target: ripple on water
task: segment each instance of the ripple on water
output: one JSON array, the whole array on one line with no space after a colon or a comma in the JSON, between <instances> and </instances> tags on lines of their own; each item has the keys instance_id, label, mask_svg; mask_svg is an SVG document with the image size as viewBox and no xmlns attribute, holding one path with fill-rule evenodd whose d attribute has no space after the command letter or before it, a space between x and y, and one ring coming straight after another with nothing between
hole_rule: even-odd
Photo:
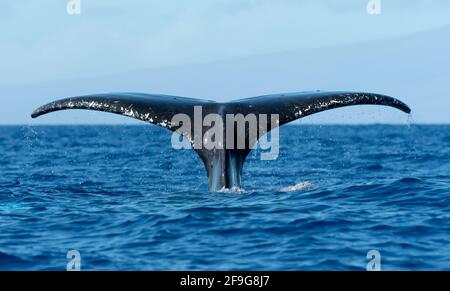
<instances>
[{"instance_id":1,"label":"ripple on water","mask_svg":"<svg viewBox=\"0 0 450 291\"><path fill-rule=\"evenodd\" d=\"M9 153L13 147L16 153L6 155L0 163L0 270L20 269L65 270L67 250L78 249L83 259L82 268L86 270L124 269L141 270L219 269L332 270L364 270L367 264L366 253L373 248L381 252L383 270L446 270L450 261L450 196L450 153L448 145L449 126L411 126L374 126L289 126L280 128L280 158L273 161L260 161L258 156L251 156L245 163L242 188L208 194L204 165L192 150L176 151L170 147L170 133L153 126L0 127L0 152Z\"/></svg>"}]
</instances>

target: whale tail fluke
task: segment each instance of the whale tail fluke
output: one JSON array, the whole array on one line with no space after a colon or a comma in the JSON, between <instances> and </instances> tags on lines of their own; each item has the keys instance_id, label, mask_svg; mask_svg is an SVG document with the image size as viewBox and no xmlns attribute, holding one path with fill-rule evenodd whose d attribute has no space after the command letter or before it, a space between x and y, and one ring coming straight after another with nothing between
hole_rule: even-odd
<instances>
[{"instance_id":1,"label":"whale tail fluke","mask_svg":"<svg viewBox=\"0 0 450 291\"><path fill-rule=\"evenodd\" d=\"M397 99L384 95L360 92L330 92L314 91L260 96L232 101L225 103L218 103L214 101L175 96L135 93L118 93L90 95L61 99L42 106L32 113L32 118L56 111L70 109L81 109L103 111L127 116L163 127L181 134L194 144L196 133L194 129L186 131L179 131L180 124L172 123L172 118L178 114L183 114L194 120L195 116L195 108L201 107L203 115L207 115L211 113L219 114L223 118L228 114L241 114L245 116L249 114L278 115L277 126L323 111L353 105L381 105L393 107L407 113L411 112L410 108L404 103ZM209 149L205 147L193 147L204 163L208 176L209 191L217 191L224 188L240 187L241 181L242 168L246 158L252 147L248 130L244 130L245 147L240 149ZM202 125L200 132L202 136L210 127ZM270 124L266 128L273 129ZM223 137L227 136L225 131Z\"/></svg>"}]
</instances>

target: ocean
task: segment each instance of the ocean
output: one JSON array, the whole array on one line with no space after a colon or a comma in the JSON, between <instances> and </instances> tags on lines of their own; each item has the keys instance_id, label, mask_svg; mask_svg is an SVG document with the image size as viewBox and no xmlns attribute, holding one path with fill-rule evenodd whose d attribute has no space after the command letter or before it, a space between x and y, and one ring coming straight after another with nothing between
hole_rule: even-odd
<instances>
[{"instance_id":1,"label":"ocean","mask_svg":"<svg viewBox=\"0 0 450 291\"><path fill-rule=\"evenodd\" d=\"M208 193L205 169L194 150L176 150L171 147L171 133L156 126L0 126L0 270L65 270L71 261L68 251L74 250L80 253L80 270L365 270L373 257L367 255L370 251L377 251L380 270L449 270L450 264L450 125L294 125L280 127L280 157L273 161L261 161L258 149L250 154L244 167L242 190Z\"/></svg>"}]
</instances>

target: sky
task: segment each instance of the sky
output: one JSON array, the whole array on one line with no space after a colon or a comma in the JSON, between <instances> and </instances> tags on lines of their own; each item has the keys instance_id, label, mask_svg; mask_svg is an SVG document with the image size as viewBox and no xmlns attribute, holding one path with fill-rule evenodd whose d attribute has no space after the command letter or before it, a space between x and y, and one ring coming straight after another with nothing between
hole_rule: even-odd
<instances>
[{"instance_id":1,"label":"sky","mask_svg":"<svg viewBox=\"0 0 450 291\"><path fill-rule=\"evenodd\" d=\"M450 24L450 1L442 0L381 0L381 13L370 15L367 11L368 0L326 0L322 1L282 0L211 0L146 1L134 0L80 0L80 14L70 14L67 10L68 0L0 0L0 100L7 103L8 112L1 112L0 123L27 123L29 116L20 110L24 103L23 96L11 94L4 97L1 91L11 92L13 88L32 88L38 84L51 84L55 86L67 86L66 80L74 80L83 86L83 79L87 82L108 76L146 70L181 68L188 66L213 66L218 62L256 57L272 56L295 51L311 51L337 47L351 47L372 42L388 43L392 40L437 30ZM206 92L220 95L221 88L210 89L207 84L202 84ZM55 97L35 98L31 93L27 100L51 101ZM450 96L440 101L439 106L450 105ZM349 89L362 87L356 81L348 84ZM130 91L141 86L134 84L124 88ZM82 91L73 90L63 94L77 95ZM274 85L270 90L283 90L283 86ZM171 91L170 87L156 86L159 90ZM179 86L177 78L173 78L173 86ZM423 118L422 122L434 122L430 115L431 119ZM373 122L384 122L383 118L377 118ZM450 75L441 77L443 84ZM242 92L246 92L246 87L241 85ZM411 99L418 107L421 103ZM191 91L196 94L203 95L198 91ZM435 119L441 122L446 119Z\"/></svg>"}]
</instances>

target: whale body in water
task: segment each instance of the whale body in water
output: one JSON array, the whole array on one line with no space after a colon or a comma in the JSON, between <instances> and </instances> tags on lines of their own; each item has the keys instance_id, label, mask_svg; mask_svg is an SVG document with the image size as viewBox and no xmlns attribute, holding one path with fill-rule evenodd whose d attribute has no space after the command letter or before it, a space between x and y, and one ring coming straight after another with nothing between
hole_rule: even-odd
<instances>
[{"instance_id":1,"label":"whale body in water","mask_svg":"<svg viewBox=\"0 0 450 291\"><path fill-rule=\"evenodd\" d=\"M210 191L218 191L225 188L240 187L242 170L246 158L256 143L258 138L275 128L309 115L331 109L355 105L382 105L396 108L406 113L411 113L410 109L406 104L395 98L379 94L359 92L334 92L315 91L311 92L303 92L268 95L241 99L223 103L207 100L164 95L137 93L116 93L100 94L72 97L54 101L35 110L31 116L35 118L41 115L56 111L68 109L81 109L94 110L114 113L130 117L161 126L175 132L187 138L204 163L208 178L208 187ZM206 124L202 121L196 121L196 112L199 107L205 116L212 115L221 117L224 121L230 115L250 116L248 115L270 116L270 118L262 118L246 119L238 127L216 126L217 120ZM173 122L174 116L182 116L193 120L194 126L187 127L183 122ZM214 132L220 131L223 140L219 143L208 134L212 127L216 127ZM257 136L253 135L249 123L253 120L256 124ZM276 116L275 125L273 117ZM214 143L215 146L208 146Z\"/></svg>"}]
</instances>

